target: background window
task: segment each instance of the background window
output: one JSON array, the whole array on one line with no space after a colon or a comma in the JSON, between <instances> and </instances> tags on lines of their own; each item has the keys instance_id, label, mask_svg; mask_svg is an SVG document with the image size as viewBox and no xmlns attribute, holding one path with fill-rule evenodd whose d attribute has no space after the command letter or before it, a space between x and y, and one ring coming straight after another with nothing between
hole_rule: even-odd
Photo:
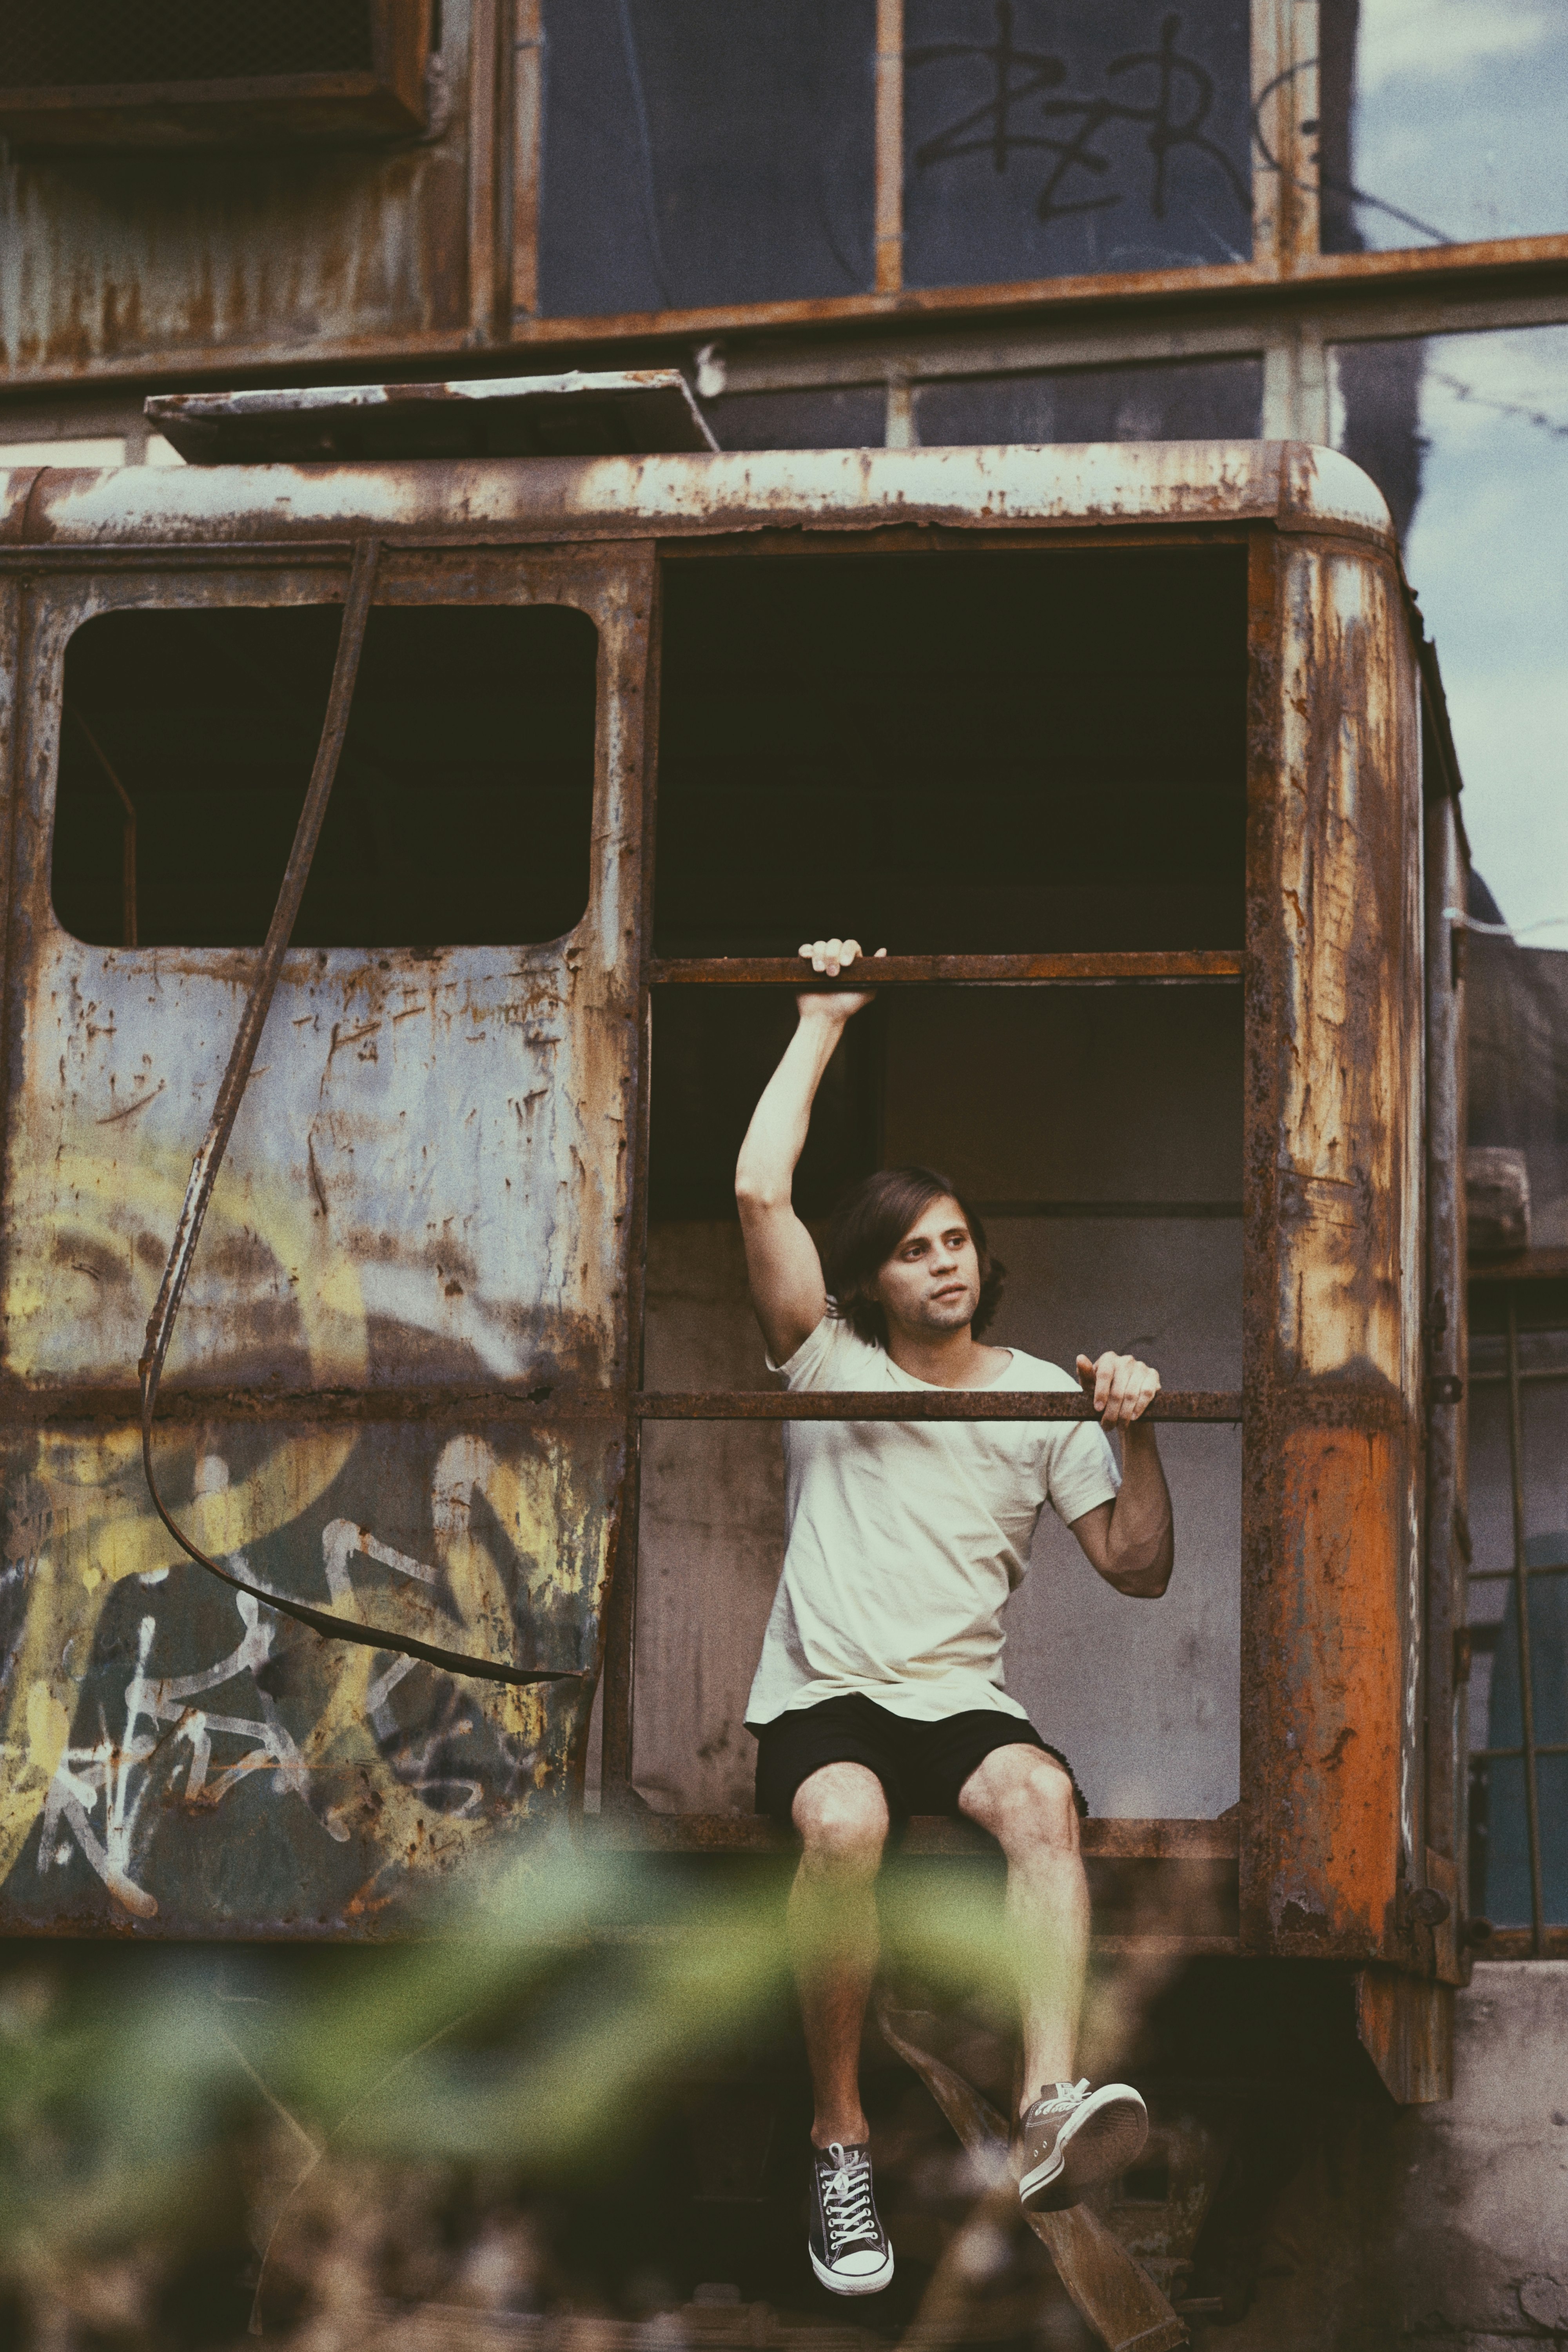
<instances>
[{"instance_id":1,"label":"background window","mask_svg":"<svg viewBox=\"0 0 1568 2352\"><path fill-rule=\"evenodd\" d=\"M1066 0L908 0L905 20L904 283L929 286L1231 263L1251 257L1249 19L1246 0L1098 0L1092 10Z\"/></svg>"},{"instance_id":2,"label":"background window","mask_svg":"<svg viewBox=\"0 0 1568 2352\"><path fill-rule=\"evenodd\" d=\"M702 404L705 415L721 448L732 450L858 447L881 446L884 441L886 398L884 388L862 386L720 395Z\"/></svg>"},{"instance_id":3,"label":"background window","mask_svg":"<svg viewBox=\"0 0 1568 2352\"><path fill-rule=\"evenodd\" d=\"M1471 1520L1475 1555L1470 1579L1471 1674L1469 1686L1470 1796L1469 1909L1499 1928L1543 1930L1568 1925L1568 1286L1561 1281L1482 1281L1472 1290L1471 1435Z\"/></svg>"},{"instance_id":4,"label":"background window","mask_svg":"<svg viewBox=\"0 0 1568 2352\"><path fill-rule=\"evenodd\" d=\"M873 284L875 0L546 0L540 306L546 314L613 314L857 293Z\"/></svg>"},{"instance_id":5,"label":"background window","mask_svg":"<svg viewBox=\"0 0 1568 2352\"><path fill-rule=\"evenodd\" d=\"M527 943L557 938L583 918L589 893L597 635L588 616L570 608L485 606L375 608L368 626L345 749L294 935L296 944L355 947ZM110 613L84 625L67 646L52 878L55 910L65 928L94 944L125 944L130 935L125 827L134 822L134 935L141 945L200 947L258 944L265 937L315 754L340 629L340 607Z\"/></svg>"},{"instance_id":6,"label":"background window","mask_svg":"<svg viewBox=\"0 0 1568 2352\"><path fill-rule=\"evenodd\" d=\"M970 378L921 386L914 408L921 445L1034 443L1226 437L1254 438L1261 432L1262 362L1247 359L1061 371L1005 377Z\"/></svg>"}]
</instances>

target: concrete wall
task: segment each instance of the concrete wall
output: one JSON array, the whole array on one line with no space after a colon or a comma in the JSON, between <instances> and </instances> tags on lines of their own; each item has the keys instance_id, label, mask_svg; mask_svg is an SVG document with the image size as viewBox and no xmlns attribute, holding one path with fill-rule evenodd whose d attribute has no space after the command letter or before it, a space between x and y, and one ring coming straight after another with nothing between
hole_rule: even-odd
<instances>
[{"instance_id":1,"label":"concrete wall","mask_svg":"<svg viewBox=\"0 0 1568 2352\"><path fill-rule=\"evenodd\" d=\"M1388 2352L1394 2347L1445 2352L1510 2352L1521 2344L1568 2343L1568 1962L1482 1963L1457 2001L1455 2097L1444 2105L1398 2110L1384 2098L1314 2130L1312 2152L1272 2211L1253 2306L1239 2324L1202 2327L1194 2336L1201 2352Z\"/></svg>"},{"instance_id":2,"label":"concrete wall","mask_svg":"<svg viewBox=\"0 0 1568 2352\"><path fill-rule=\"evenodd\" d=\"M1240 1007L1229 992L1179 990L897 997L889 1003L882 1160L934 1161L980 1202L1010 1278L994 1339L1069 1366L1076 1351L1131 1347L1157 1365L1169 1387L1239 1386L1240 1223L1228 1213L1240 1191ZM1128 1601L1100 1582L1066 1531L1047 1513L1008 1621L1007 1682L1047 1738L1072 1756L1097 1813L1214 1816L1237 1797L1240 1433L1210 1428L1167 1431L1161 1439L1178 1518L1178 1573L1163 1603ZM783 1469L777 1427L715 1424L647 1430L637 1638L636 1782L659 1810L750 1810L753 1748L742 1723L744 1700L783 1557ZM649 1238L647 1381L652 1387L769 1386L747 1298L738 1228L720 1223L660 1225Z\"/></svg>"}]
</instances>

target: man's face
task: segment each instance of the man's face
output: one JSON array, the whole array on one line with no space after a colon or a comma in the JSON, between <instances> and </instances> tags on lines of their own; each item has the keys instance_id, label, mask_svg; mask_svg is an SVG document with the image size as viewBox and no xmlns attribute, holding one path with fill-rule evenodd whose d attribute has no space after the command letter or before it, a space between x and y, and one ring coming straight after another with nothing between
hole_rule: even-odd
<instances>
[{"instance_id":1,"label":"man's face","mask_svg":"<svg viewBox=\"0 0 1568 2352\"><path fill-rule=\"evenodd\" d=\"M943 1332L968 1326L978 1307L981 1284L977 1250L958 1202L948 1195L933 1201L909 1230L878 1273L874 1295L891 1323L926 1331Z\"/></svg>"}]
</instances>

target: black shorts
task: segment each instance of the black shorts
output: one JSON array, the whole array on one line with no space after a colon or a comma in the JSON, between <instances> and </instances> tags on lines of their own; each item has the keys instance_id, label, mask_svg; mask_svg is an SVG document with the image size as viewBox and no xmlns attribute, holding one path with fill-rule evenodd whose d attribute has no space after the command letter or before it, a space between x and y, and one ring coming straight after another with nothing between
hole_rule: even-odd
<instances>
[{"instance_id":1,"label":"black shorts","mask_svg":"<svg viewBox=\"0 0 1568 2352\"><path fill-rule=\"evenodd\" d=\"M895 1822L914 1814L955 1814L961 1788L988 1754L1006 1745L1027 1745L1046 1752L1068 1772L1079 1816L1087 1816L1088 1807L1067 1757L1047 1744L1026 1719L990 1709L964 1711L935 1721L912 1720L894 1714L859 1693L786 1712L762 1726L747 1726L758 1741L755 1810L788 1825L796 1791L808 1776L829 1763L847 1761L863 1765L879 1777Z\"/></svg>"}]
</instances>

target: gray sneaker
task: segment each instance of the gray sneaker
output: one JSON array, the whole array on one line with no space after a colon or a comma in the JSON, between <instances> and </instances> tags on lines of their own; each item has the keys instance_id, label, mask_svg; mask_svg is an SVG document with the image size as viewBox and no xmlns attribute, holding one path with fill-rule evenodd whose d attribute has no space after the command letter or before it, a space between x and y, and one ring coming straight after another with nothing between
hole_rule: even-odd
<instances>
[{"instance_id":1,"label":"gray sneaker","mask_svg":"<svg viewBox=\"0 0 1568 2352\"><path fill-rule=\"evenodd\" d=\"M1074 2084L1048 2084L1023 2116L1019 2200L1027 2210L1059 2210L1078 2202L1088 2189L1123 2172L1134 2160L1147 2139L1149 2125L1145 2104L1135 2089L1120 2083L1091 2089L1088 2077Z\"/></svg>"},{"instance_id":2,"label":"gray sneaker","mask_svg":"<svg viewBox=\"0 0 1568 2352\"><path fill-rule=\"evenodd\" d=\"M823 2286L842 2296L878 2294L889 2284L894 2273L894 2255L875 2208L868 2146L832 2143L825 2151L814 2148L808 2245L814 2272Z\"/></svg>"}]
</instances>

